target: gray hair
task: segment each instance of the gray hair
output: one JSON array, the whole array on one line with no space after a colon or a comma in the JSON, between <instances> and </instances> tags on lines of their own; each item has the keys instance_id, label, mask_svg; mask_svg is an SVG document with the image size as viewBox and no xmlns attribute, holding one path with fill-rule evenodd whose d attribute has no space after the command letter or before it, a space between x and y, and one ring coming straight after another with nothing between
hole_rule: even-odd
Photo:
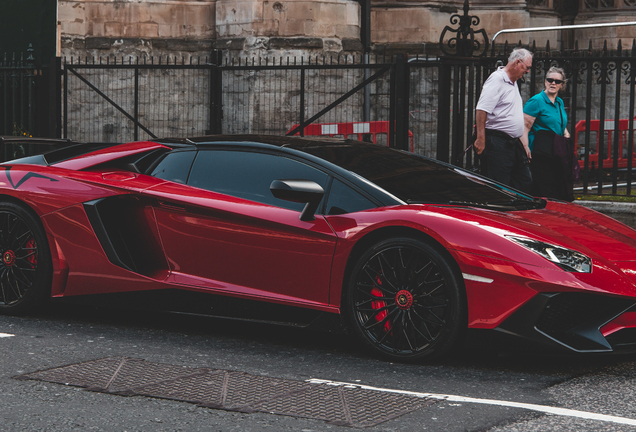
<instances>
[{"instance_id":1,"label":"gray hair","mask_svg":"<svg viewBox=\"0 0 636 432\"><path fill-rule=\"evenodd\" d=\"M531 52L524 48L515 48L511 53L508 60L508 63L512 63L519 59L523 60L529 56L532 57L533 55Z\"/></svg>"},{"instance_id":2,"label":"gray hair","mask_svg":"<svg viewBox=\"0 0 636 432\"><path fill-rule=\"evenodd\" d=\"M560 90L560 91L564 91L567 83L567 80L565 72L563 68L552 66L548 71L546 74L546 79L550 73L557 73L561 75L563 82L562 86Z\"/></svg>"}]
</instances>

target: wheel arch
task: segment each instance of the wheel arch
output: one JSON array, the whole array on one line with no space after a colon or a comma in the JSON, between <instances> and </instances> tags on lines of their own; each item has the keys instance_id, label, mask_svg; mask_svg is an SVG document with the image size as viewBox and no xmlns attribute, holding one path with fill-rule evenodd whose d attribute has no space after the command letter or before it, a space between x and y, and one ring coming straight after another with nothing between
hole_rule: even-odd
<instances>
[{"instance_id":1,"label":"wheel arch","mask_svg":"<svg viewBox=\"0 0 636 432\"><path fill-rule=\"evenodd\" d=\"M466 291L460 267L456 260L441 243L431 236L421 231L411 227L403 226L386 226L368 233L356 242L349 255L346 266L342 283L341 298L341 311L345 305L348 282L352 271L357 261L368 248L379 242L390 238L399 237L410 237L424 242L437 249L440 254L446 258L450 266L452 266L459 276L459 280L462 285L462 289L464 297L466 296Z\"/></svg>"},{"instance_id":2,"label":"wheel arch","mask_svg":"<svg viewBox=\"0 0 636 432\"><path fill-rule=\"evenodd\" d=\"M29 298L26 303L20 304L13 310L4 310L3 313L12 314L18 314L37 309L50 297L53 274L53 257L51 251L50 239L40 216L30 204L24 201L11 195L4 194L0 194L0 203L18 218L23 220L27 227L33 234L38 243L42 245L41 250L38 246L37 265L38 269L43 259L43 274L38 270L33 283L26 294ZM33 225L29 226L29 221L24 219L24 217L30 218ZM18 209L23 214L15 213ZM35 290L34 294L30 294L31 290ZM14 207L13 211L10 207Z\"/></svg>"},{"instance_id":3,"label":"wheel arch","mask_svg":"<svg viewBox=\"0 0 636 432\"><path fill-rule=\"evenodd\" d=\"M46 242L46 246L48 250L48 254L51 266L53 259L53 254L51 250L51 245L50 241L49 234L44 227L41 216L29 203L14 196L0 193L0 202L6 202L14 204L20 206L32 216L38 224L44 235Z\"/></svg>"},{"instance_id":4,"label":"wheel arch","mask_svg":"<svg viewBox=\"0 0 636 432\"><path fill-rule=\"evenodd\" d=\"M36 211L30 204L14 196L0 193L0 202L9 202L21 206L26 210L42 224L40 215Z\"/></svg>"}]
</instances>

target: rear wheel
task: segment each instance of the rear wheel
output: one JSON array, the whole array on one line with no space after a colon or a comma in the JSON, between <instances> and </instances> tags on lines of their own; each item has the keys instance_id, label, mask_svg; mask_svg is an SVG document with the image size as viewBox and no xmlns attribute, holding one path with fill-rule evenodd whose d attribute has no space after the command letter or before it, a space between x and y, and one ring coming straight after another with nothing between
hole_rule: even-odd
<instances>
[{"instance_id":1,"label":"rear wheel","mask_svg":"<svg viewBox=\"0 0 636 432\"><path fill-rule=\"evenodd\" d=\"M439 250L424 242L409 238L393 238L377 243L359 258L351 274L349 282L346 302L351 323L357 334L371 347L384 356L394 360L409 361L436 358L448 353L459 342L466 330L466 304L464 287L459 273Z\"/></svg>"},{"instance_id":2,"label":"rear wheel","mask_svg":"<svg viewBox=\"0 0 636 432\"><path fill-rule=\"evenodd\" d=\"M39 220L23 207L13 203L0 202L0 312L7 314L18 314L28 312L39 306L49 292L52 270L50 255L45 234Z\"/></svg>"}]
</instances>

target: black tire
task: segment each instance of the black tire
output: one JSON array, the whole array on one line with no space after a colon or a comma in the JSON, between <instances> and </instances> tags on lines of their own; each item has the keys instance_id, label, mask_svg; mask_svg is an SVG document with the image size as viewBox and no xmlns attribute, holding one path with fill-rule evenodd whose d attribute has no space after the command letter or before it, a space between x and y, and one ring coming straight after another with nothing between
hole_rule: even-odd
<instances>
[{"instance_id":1,"label":"black tire","mask_svg":"<svg viewBox=\"0 0 636 432\"><path fill-rule=\"evenodd\" d=\"M33 311L40 306L50 293L52 270L51 259L47 239L39 219L28 210L19 205L8 202L0 202L0 313L16 315Z\"/></svg>"},{"instance_id":2,"label":"black tire","mask_svg":"<svg viewBox=\"0 0 636 432\"><path fill-rule=\"evenodd\" d=\"M460 273L437 248L421 241L409 238L392 238L377 243L363 254L357 261L350 276L345 300L350 323L355 332L366 344L386 358L398 361L416 361L439 358L449 353L463 338L467 325L467 311L465 290Z\"/></svg>"}]
</instances>

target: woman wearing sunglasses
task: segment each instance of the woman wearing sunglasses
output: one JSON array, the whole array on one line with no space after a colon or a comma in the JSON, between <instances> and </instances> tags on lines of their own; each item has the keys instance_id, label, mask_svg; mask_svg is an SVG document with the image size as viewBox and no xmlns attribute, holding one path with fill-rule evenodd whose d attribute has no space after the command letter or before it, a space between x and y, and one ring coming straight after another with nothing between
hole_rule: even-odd
<instances>
[{"instance_id":1,"label":"woman wearing sunglasses","mask_svg":"<svg viewBox=\"0 0 636 432\"><path fill-rule=\"evenodd\" d=\"M536 196L549 197L572 202L572 172L574 160L574 155L569 133L567 129L567 115L565 111L563 100L557 96L559 92L564 90L566 85L565 71L561 68L551 67L546 75L544 90L528 100L524 107L524 133L527 137L532 157L530 165L533 179L532 193Z\"/></svg>"}]
</instances>

